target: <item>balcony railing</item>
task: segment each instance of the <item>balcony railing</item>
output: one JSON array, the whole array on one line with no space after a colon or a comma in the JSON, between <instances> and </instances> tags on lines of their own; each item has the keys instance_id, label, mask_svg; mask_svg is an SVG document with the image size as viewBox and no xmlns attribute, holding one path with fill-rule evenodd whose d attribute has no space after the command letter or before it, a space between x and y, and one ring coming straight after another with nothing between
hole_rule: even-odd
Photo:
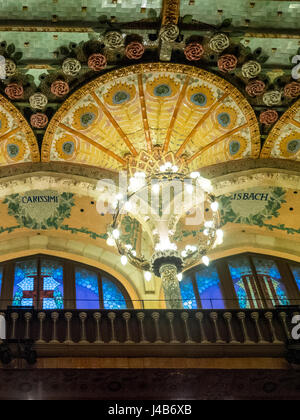
<instances>
[{"instance_id":1,"label":"balcony railing","mask_svg":"<svg viewBox=\"0 0 300 420\"><path fill-rule=\"evenodd\" d=\"M2 312L6 320L6 342L32 341L38 357L63 356L134 357L160 356L165 357L208 357L233 356L282 357L285 352L285 344L291 337L293 315L298 314L297 309L287 307L269 310L110 310L94 311L66 310L54 311L18 310L13 309Z\"/></svg>"}]
</instances>

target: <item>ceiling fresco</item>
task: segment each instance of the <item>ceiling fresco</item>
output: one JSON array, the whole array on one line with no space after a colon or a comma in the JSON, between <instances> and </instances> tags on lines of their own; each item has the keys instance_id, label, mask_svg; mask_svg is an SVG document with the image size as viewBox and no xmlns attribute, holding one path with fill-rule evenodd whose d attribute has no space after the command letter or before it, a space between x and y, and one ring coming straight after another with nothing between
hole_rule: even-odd
<instances>
[{"instance_id":1,"label":"ceiling fresco","mask_svg":"<svg viewBox=\"0 0 300 420\"><path fill-rule=\"evenodd\" d=\"M296 160L300 161L300 101L297 101L282 117L278 123L274 126L265 143L261 153L261 158L270 158L270 157Z\"/></svg>"},{"instance_id":2,"label":"ceiling fresco","mask_svg":"<svg viewBox=\"0 0 300 420\"><path fill-rule=\"evenodd\" d=\"M100 166L106 169L118 170L125 166L129 155L136 157L143 151L151 152L154 146L160 146L166 154L170 150L179 158L185 154L191 169L210 165L232 159L258 158L260 150L260 139L258 123L251 107L238 90L222 79L205 71L187 66L152 64L134 66L107 74L88 84L79 90L65 102L50 124L45 136L42 151L42 161L63 161Z\"/></svg>"},{"instance_id":3,"label":"ceiling fresco","mask_svg":"<svg viewBox=\"0 0 300 420\"><path fill-rule=\"evenodd\" d=\"M40 161L40 155L38 145L34 133L22 115L10 102L0 95L0 166L26 162L36 162Z\"/></svg>"}]
</instances>

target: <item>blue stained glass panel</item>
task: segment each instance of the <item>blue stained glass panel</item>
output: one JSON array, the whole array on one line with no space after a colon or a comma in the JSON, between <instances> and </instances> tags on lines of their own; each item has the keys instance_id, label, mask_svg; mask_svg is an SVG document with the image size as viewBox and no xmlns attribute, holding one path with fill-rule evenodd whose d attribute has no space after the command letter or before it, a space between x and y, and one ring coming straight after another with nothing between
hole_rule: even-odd
<instances>
[{"instance_id":1,"label":"blue stained glass panel","mask_svg":"<svg viewBox=\"0 0 300 420\"><path fill-rule=\"evenodd\" d=\"M99 296L98 275L94 272L78 267L75 272L76 296L76 301L77 309L100 309Z\"/></svg>"},{"instance_id":2,"label":"blue stained glass panel","mask_svg":"<svg viewBox=\"0 0 300 420\"><path fill-rule=\"evenodd\" d=\"M287 292L276 264L273 260L266 258L258 257L254 257L253 260L256 268L257 274L263 278L266 292L267 292L268 298L274 305L289 305L289 301L287 296Z\"/></svg>"},{"instance_id":3,"label":"blue stained glass panel","mask_svg":"<svg viewBox=\"0 0 300 420\"><path fill-rule=\"evenodd\" d=\"M205 268L204 267L196 273L196 280L201 300L202 308L205 309L221 309L225 308L224 302L222 294L220 287L220 280L217 272L214 266L209 267Z\"/></svg>"},{"instance_id":4,"label":"blue stained glass panel","mask_svg":"<svg viewBox=\"0 0 300 420\"><path fill-rule=\"evenodd\" d=\"M298 265L292 265L290 266L296 282L298 286L298 287L300 291L300 266Z\"/></svg>"},{"instance_id":5,"label":"blue stained glass panel","mask_svg":"<svg viewBox=\"0 0 300 420\"><path fill-rule=\"evenodd\" d=\"M183 305L184 309L197 309L197 303L195 295L191 277L185 275L183 279L180 283L180 287Z\"/></svg>"},{"instance_id":6,"label":"blue stained glass panel","mask_svg":"<svg viewBox=\"0 0 300 420\"><path fill-rule=\"evenodd\" d=\"M39 299L43 299L43 303L42 307L46 310L59 309L63 309L64 307L63 296L64 298L63 275L63 266L59 261L42 259L41 264L41 276L43 284L43 292L40 293L42 294Z\"/></svg>"},{"instance_id":7,"label":"blue stained glass panel","mask_svg":"<svg viewBox=\"0 0 300 420\"><path fill-rule=\"evenodd\" d=\"M13 295L13 299L12 306L33 306L33 294L35 286L35 282L37 275L37 260L27 260L29 261L18 262L15 264L14 283Z\"/></svg>"},{"instance_id":8,"label":"blue stained glass panel","mask_svg":"<svg viewBox=\"0 0 300 420\"><path fill-rule=\"evenodd\" d=\"M104 308L106 309L110 309L114 310L119 309L126 309L127 305L124 297L122 293L118 287L111 281L105 278L102 278L103 295L104 303Z\"/></svg>"},{"instance_id":9,"label":"blue stained glass panel","mask_svg":"<svg viewBox=\"0 0 300 420\"><path fill-rule=\"evenodd\" d=\"M228 260L228 264L233 282L234 286L239 302L240 307L243 309L250 308L249 298L246 291L244 282L249 280L253 275L249 260L247 257L240 256L238 257L232 258ZM251 298L254 303L255 307L258 307L256 303L256 296L251 288Z\"/></svg>"}]
</instances>

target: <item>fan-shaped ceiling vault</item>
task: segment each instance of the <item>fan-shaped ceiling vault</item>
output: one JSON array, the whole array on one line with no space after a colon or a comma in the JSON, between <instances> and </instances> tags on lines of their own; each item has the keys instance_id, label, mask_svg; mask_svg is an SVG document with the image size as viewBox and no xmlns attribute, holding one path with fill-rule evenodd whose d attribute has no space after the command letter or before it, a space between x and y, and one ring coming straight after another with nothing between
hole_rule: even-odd
<instances>
[{"instance_id":1,"label":"fan-shaped ceiling vault","mask_svg":"<svg viewBox=\"0 0 300 420\"><path fill-rule=\"evenodd\" d=\"M4 97L0 94L0 166L4 166L6 165L27 162L40 162L40 155L38 145L34 133L27 122L22 115L21 112Z\"/></svg>"},{"instance_id":2,"label":"fan-shaped ceiling vault","mask_svg":"<svg viewBox=\"0 0 300 420\"><path fill-rule=\"evenodd\" d=\"M270 157L296 160L300 160L300 100L298 100L281 118L276 125L275 125L267 138L261 153L261 158L270 158Z\"/></svg>"},{"instance_id":3,"label":"fan-shaped ceiling vault","mask_svg":"<svg viewBox=\"0 0 300 420\"><path fill-rule=\"evenodd\" d=\"M149 64L128 67L106 74L78 90L64 103L52 120L44 137L42 156L42 161L65 161L98 166L115 171L122 169L126 164L129 157L138 159L141 154L150 153L158 145L165 154L172 152L178 158L184 156L192 170L229 160L247 158L258 158L260 151L260 137L259 128L255 114L248 102L239 91L226 81L206 71L189 66L169 64Z\"/></svg>"}]
</instances>

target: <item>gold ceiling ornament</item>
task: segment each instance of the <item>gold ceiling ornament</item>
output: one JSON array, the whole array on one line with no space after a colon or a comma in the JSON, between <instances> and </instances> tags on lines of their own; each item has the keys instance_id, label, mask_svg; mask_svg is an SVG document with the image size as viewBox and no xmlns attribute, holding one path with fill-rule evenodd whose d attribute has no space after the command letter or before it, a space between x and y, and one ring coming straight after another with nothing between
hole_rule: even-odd
<instances>
[{"instance_id":1,"label":"gold ceiling ornament","mask_svg":"<svg viewBox=\"0 0 300 420\"><path fill-rule=\"evenodd\" d=\"M300 160L300 99L288 109L274 126L268 136L261 152L261 158L283 158L296 160Z\"/></svg>"},{"instance_id":2,"label":"gold ceiling ornament","mask_svg":"<svg viewBox=\"0 0 300 420\"><path fill-rule=\"evenodd\" d=\"M179 19L180 13L180 0L163 0L162 19L162 25L177 24Z\"/></svg>"},{"instance_id":3,"label":"gold ceiling ornament","mask_svg":"<svg viewBox=\"0 0 300 420\"><path fill-rule=\"evenodd\" d=\"M223 162L229 159L258 158L260 151L260 136L259 127L254 111L243 95L227 81L206 71L192 66L167 63L151 63L134 65L107 73L82 87L65 101L48 126L42 146L42 161L61 160L65 153L58 153L56 144L63 134L73 136L75 153L72 158L73 162L95 166L114 171L127 169L128 159L140 157L143 152L152 153L154 147L160 147L166 156L171 151L176 159L184 156L190 171ZM234 136L237 140L230 147L230 140Z\"/></svg>"},{"instance_id":4,"label":"gold ceiling ornament","mask_svg":"<svg viewBox=\"0 0 300 420\"><path fill-rule=\"evenodd\" d=\"M36 138L30 126L21 113L13 104L0 94L0 144L2 145L1 152L0 165L3 166L14 163L33 162L40 162L40 156L39 149Z\"/></svg>"}]
</instances>

